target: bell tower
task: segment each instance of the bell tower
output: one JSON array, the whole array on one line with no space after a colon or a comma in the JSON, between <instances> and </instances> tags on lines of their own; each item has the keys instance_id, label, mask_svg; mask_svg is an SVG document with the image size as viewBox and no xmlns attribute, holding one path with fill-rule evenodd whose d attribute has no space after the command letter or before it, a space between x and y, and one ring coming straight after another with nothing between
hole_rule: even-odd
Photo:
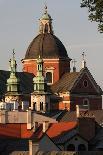
<instances>
[{"instance_id":1,"label":"bell tower","mask_svg":"<svg viewBox=\"0 0 103 155\"><path fill-rule=\"evenodd\" d=\"M45 77L43 75L43 61L40 57L39 55L39 58L37 60L37 76L33 78L34 87L34 91L31 95L31 109L35 111L38 111L45 112L50 110L50 94L47 90L47 85Z\"/></svg>"}]
</instances>

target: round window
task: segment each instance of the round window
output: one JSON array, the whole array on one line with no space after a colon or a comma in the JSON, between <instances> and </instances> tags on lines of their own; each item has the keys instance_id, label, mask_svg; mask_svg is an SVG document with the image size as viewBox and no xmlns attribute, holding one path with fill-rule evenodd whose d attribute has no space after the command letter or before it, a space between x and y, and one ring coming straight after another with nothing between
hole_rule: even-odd
<instances>
[{"instance_id":1,"label":"round window","mask_svg":"<svg viewBox=\"0 0 103 155\"><path fill-rule=\"evenodd\" d=\"M83 80L83 84L85 88L88 87L88 81L86 79L84 82Z\"/></svg>"}]
</instances>

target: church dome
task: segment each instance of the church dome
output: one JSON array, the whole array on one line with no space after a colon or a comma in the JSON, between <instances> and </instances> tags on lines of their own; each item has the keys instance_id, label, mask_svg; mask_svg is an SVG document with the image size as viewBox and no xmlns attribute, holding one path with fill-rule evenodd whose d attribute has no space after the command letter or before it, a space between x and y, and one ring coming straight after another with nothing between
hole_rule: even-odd
<instances>
[{"instance_id":1,"label":"church dome","mask_svg":"<svg viewBox=\"0 0 103 155\"><path fill-rule=\"evenodd\" d=\"M64 46L60 40L54 35L50 33L46 33L44 34L40 34L35 38L33 40L30 44L27 50L25 57L25 59L37 59L39 55L41 55L43 59L44 58L52 58L50 59L57 58L68 58L67 52Z\"/></svg>"}]
</instances>

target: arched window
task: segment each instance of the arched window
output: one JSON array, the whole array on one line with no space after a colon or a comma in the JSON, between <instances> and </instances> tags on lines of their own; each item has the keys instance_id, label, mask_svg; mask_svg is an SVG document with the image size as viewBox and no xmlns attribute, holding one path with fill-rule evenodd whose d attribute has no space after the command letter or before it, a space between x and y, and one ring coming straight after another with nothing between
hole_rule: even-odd
<instances>
[{"instance_id":1,"label":"arched window","mask_svg":"<svg viewBox=\"0 0 103 155\"><path fill-rule=\"evenodd\" d=\"M67 151L75 151L75 145L73 144L69 144L67 147Z\"/></svg>"},{"instance_id":2,"label":"arched window","mask_svg":"<svg viewBox=\"0 0 103 155\"><path fill-rule=\"evenodd\" d=\"M43 102L40 102L40 110L43 110Z\"/></svg>"},{"instance_id":3,"label":"arched window","mask_svg":"<svg viewBox=\"0 0 103 155\"><path fill-rule=\"evenodd\" d=\"M78 147L78 151L86 151L86 146L84 144L80 144Z\"/></svg>"},{"instance_id":4,"label":"arched window","mask_svg":"<svg viewBox=\"0 0 103 155\"><path fill-rule=\"evenodd\" d=\"M47 72L46 75L47 83L52 83L52 73L51 72Z\"/></svg>"},{"instance_id":5,"label":"arched window","mask_svg":"<svg viewBox=\"0 0 103 155\"><path fill-rule=\"evenodd\" d=\"M48 24L45 24L45 32L48 32Z\"/></svg>"}]
</instances>

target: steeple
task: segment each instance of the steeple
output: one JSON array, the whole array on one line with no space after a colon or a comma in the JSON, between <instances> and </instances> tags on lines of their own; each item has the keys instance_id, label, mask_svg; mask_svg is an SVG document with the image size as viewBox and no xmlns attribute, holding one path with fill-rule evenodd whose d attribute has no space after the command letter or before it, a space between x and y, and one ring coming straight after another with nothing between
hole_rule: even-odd
<instances>
[{"instance_id":1,"label":"steeple","mask_svg":"<svg viewBox=\"0 0 103 155\"><path fill-rule=\"evenodd\" d=\"M49 16L48 12L46 4L44 8L44 13L40 19L39 33L42 34L49 33L53 34L52 23L52 19L50 15Z\"/></svg>"},{"instance_id":2,"label":"steeple","mask_svg":"<svg viewBox=\"0 0 103 155\"><path fill-rule=\"evenodd\" d=\"M10 67L9 65L10 71L10 77L7 81L7 92L18 92L19 90L19 80L16 76L17 64L15 59L15 55L14 48L12 54L12 59L10 59L9 63Z\"/></svg>"},{"instance_id":3,"label":"steeple","mask_svg":"<svg viewBox=\"0 0 103 155\"><path fill-rule=\"evenodd\" d=\"M84 52L82 54L82 63L81 68L85 68L86 67L86 63L85 56L86 56Z\"/></svg>"},{"instance_id":4,"label":"steeple","mask_svg":"<svg viewBox=\"0 0 103 155\"><path fill-rule=\"evenodd\" d=\"M31 109L34 110L38 111L45 112L49 110L50 110L50 94L51 93L47 92L47 83L44 76L43 75L43 61L41 57L39 55L39 58L37 60L37 76L33 78L34 90L32 94L31 95Z\"/></svg>"}]
</instances>

